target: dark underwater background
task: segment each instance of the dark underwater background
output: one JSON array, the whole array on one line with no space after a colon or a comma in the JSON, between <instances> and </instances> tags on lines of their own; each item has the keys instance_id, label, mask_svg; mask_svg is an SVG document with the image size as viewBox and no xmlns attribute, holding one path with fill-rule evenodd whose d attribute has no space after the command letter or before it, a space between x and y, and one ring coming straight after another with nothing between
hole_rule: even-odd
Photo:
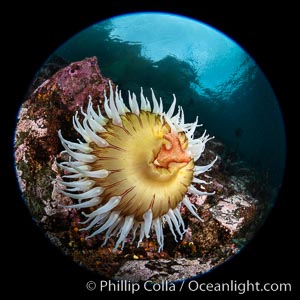
<instances>
[{"instance_id":1,"label":"dark underwater background","mask_svg":"<svg viewBox=\"0 0 300 300\"><path fill-rule=\"evenodd\" d=\"M296 18L292 14L298 10L286 4L274 4L270 14L270 7L252 4L240 9L235 5L231 7L227 2L225 7L214 6L208 9L202 2L202 9L195 9L193 3L169 1L145 5L143 1L134 4L125 2L110 2L105 4L105 9L92 9L90 5L72 6L76 13L68 6L64 12L56 5L48 5L46 10L40 6L33 10L15 9L15 2L10 12L16 25L3 32L5 37L9 37L9 47L4 47L5 61L9 66L5 91L9 93L7 99L15 100L6 102L10 109L2 119L5 130L8 126L11 134L7 136L7 144L11 144L10 136L14 133L17 112L34 74L44 60L60 44L79 30L99 20L117 14L145 10L161 10L184 14L209 23L234 37L252 54L268 76L279 100L284 114L289 145L288 158L295 157L291 152L298 148L293 146L296 134L297 111L292 104L298 95L297 85L294 85L296 52L291 51L296 34ZM33 223L28 209L21 203L17 181L12 191L11 201L4 201L4 211L14 211L17 222L10 223L14 232L18 232L22 223L22 231L26 233L17 236L10 230L4 232L4 239L9 247L4 247L5 255L9 263L4 266L7 281L6 286L13 295L16 290L16 282L25 295L40 296L42 289L53 296L92 295L85 288L85 282L94 278L90 273L86 273L71 261L65 259L59 250L52 246ZM293 281L293 294L296 294L296 279L290 271L297 255L293 242L296 236L296 211L293 207L295 199L296 176L291 172L295 166L295 161L288 159L287 175L280 198L264 226L251 243L228 263L201 278L201 282L212 282L233 279L247 279L268 282L273 281ZM285 158L275 153L281 146L281 153L285 153L285 135L274 139L280 143L273 148L270 157ZM15 179L15 173L7 166L8 174L9 186ZM274 176L281 177L282 168L276 167ZM275 108L276 116L281 116L277 105L270 100ZM77 57L85 56L86 45L81 45L82 54ZM277 128L281 129L280 134L284 134L283 124L279 125L277 121ZM4 151L11 152L11 147L5 147ZM285 165L281 160L274 165ZM33 271L32 276L28 276L28 269ZM10 222L10 214L7 214L7 222ZM200 120L204 122L202 114ZM3 162L10 162L12 158ZM270 150L268 145L263 146ZM97 290L94 295L99 295Z\"/></svg>"}]
</instances>

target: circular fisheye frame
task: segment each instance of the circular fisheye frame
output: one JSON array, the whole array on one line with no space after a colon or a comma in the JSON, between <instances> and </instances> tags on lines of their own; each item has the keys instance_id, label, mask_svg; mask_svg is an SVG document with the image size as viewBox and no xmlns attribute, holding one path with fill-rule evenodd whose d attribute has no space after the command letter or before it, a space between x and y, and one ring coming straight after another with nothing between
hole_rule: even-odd
<instances>
[{"instance_id":1,"label":"circular fisheye frame","mask_svg":"<svg viewBox=\"0 0 300 300\"><path fill-rule=\"evenodd\" d=\"M284 173L286 150L283 119L276 97L268 81L253 59L238 45L224 34L205 24L182 16L160 13L137 13L115 17L90 26L67 41L52 54L38 71L20 109L15 136L15 160L18 180L24 199L33 218L51 242L80 265L109 279L143 283L176 282L204 274L231 258L251 240L268 215L277 197ZM94 289L93 281L86 288Z\"/></svg>"}]
</instances>

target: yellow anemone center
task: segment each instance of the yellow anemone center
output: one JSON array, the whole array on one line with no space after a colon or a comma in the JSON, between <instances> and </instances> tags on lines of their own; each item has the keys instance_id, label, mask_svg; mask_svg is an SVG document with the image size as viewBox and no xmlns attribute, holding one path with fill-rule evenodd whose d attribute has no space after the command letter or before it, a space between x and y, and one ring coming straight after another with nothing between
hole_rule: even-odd
<instances>
[{"instance_id":1,"label":"yellow anemone center","mask_svg":"<svg viewBox=\"0 0 300 300\"><path fill-rule=\"evenodd\" d=\"M118 206L113 209L120 212L122 216L133 215L136 221L143 221L143 214L151 208L153 213L153 219L159 216L166 214L170 208L174 209L183 198L187 191L188 186L192 183L194 163L193 160L186 152L188 144L188 140L183 132L177 133L171 132L171 128L159 115L149 112L141 111L139 116L132 113L127 113L121 116L123 124L123 127L114 125L110 119L105 126L106 132L98 134L109 143L108 147L98 147L93 141L90 145L93 150L92 154L96 155L98 158L95 162L91 164L92 171L103 169L110 171L109 176L103 179L96 179L96 184L105 189L101 196L102 200L101 204L106 204L111 197L121 195L122 199Z\"/></svg>"}]
</instances>

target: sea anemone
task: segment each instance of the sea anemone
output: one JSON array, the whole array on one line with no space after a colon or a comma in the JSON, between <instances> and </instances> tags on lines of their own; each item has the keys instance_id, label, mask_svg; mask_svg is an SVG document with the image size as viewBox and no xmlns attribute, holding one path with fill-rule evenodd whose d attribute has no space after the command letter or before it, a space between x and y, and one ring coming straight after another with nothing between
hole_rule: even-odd
<instances>
[{"instance_id":1,"label":"sea anemone","mask_svg":"<svg viewBox=\"0 0 300 300\"><path fill-rule=\"evenodd\" d=\"M72 142L63 138L60 129L58 135L65 150L61 153L61 157L66 157L66 161L57 164L63 171L62 180L56 180L60 187L59 192L68 197L78 200L78 203L66 207L76 209L91 208L89 213L81 212L87 218L83 223L88 225L80 230L96 229L86 239L105 232L104 246L110 237L118 237L115 243L114 252L122 243L122 250L131 230L132 232L132 242L139 230L138 247L145 237L149 238L151 232L155 232L159 247L158 252L162 250L164 243L163 227L166 223L177 242L177 234L181 239L186 230L180 211L181 205L185 205L196 218L203 221L196 212L197 208L190 202L187 193L193 193L199 195L210 195L214 194L196 189L193 184L207 184L196 176L209 170L216 160L205 166L195 166L195 162L200 156L204 150L206 142L211 139L205 131L201 137L194 139L194 131L198 126L198 117L194 123L185 123L183 108L178 106L178 113L173 116L176 104L176 98L173 94L174 100L167 113L163 112L162 99L158 102L152 89L152 108L148 99L144 95L141 87L140 106L135 95L128 92L128 100L130 109L125 105L120 91L109 83L110 87L110 93L109 100L104 93L104 103L105 117L98 108L95 112L90 96L86 113L81 107L82 119L81 123L77 111L73 119L73 127L81 136L83 141Z\"/></svg>"}]
</instances>

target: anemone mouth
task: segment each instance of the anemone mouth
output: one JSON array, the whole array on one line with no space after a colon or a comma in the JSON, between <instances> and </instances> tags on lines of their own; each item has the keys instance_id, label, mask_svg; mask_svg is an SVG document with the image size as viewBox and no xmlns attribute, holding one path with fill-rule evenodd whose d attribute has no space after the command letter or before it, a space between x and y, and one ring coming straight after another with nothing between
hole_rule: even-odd
<instances>
[{"instance_id":1,"label":"anemone mouth","mask_svg":"<svg viewBox=\"0 0 300 300\"><path fill-rule=\"evenodd\" d=\"M194 163L204 150L206 142L210 139L205 130L201 138L194 139L194 132L198 126L198 117L194 123L185 123L183 110L180 106L177 114L173 116L176 102L175 94L172 104L167 113L163 112L163 106L161 98L159 105L152 89L152 110L149 100L145 98L141 88L141 105L138 105L135 94L129 94L129 110L124 103L120 92L110 84L110 95L109 99L105 96L104 106L106 117L102 115L98 106L98 113L94 109L90 98L86 113L81 109L84 121L79 122L78 111L73 118L74 129L81 135L84 141L73 142L65 140L59 130L58 134L68 158L65 162L57 163L63 172L62 180L57 180L58 184L62 187L59 192L73 199L78 200L77 204L67 206L75 209L90 208L94 209L90 214L82 213L87 219L82 224L89 224L80 230L96 229L87 239L106 231L103 246L111 236L119 236L114 249L115 251L122 242L122 248L131 229L134 240L138 228L140 236L138 246L146 235L148 239L151 229L155 231L160 251L164 245L163 225L167 223L176 241L178 235L182 238L186 228L179 209L181 204L185 205L196 218L203 221L198 215L195 207L189 200L185 193L189 192L201 195L209 195L214 194L197 190L192 183L207 184L196 176L210 170L217 158L207 166L195 166Z\"/></svg>"}]
</instances>

